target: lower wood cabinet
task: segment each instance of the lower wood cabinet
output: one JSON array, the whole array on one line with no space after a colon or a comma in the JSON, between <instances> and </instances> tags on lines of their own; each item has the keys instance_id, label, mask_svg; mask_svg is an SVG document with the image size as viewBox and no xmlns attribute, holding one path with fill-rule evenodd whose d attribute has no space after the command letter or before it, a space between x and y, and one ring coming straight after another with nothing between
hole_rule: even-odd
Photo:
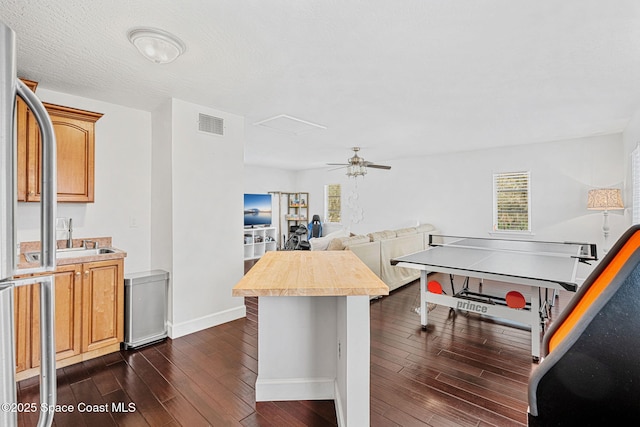
<instances>
[{"instance_id":1,"label":"lower wood cabinet","mask_svg":"<svg viewBox=\"0 0 640 427\"><path fill-rule=\"evenodd\" d=\"M122 263L94 262L83 265L82 324L82 352L89 352L101 348L120 344L124 337L124 281Z\"/></svg>"},{"instance_id":2,"label":"lower wood cabinet","mask_svg":"<svg viewBox=\"0 0 640 427\"><path fill-rule=\"evenodd\" d=\"M82 289L81 270L82 265L59 266L55 274L55 327L56 349L56 361L80 354L81 312L82 307L81 300ZM39 286L32 286L31 301L31 367L40 366L40 335L39 331L40 321L40 291Z\"/></svg>"},{"instance_id":3,"label":"lower wood cabinet","mask_svg":"<svg viewBox=\"0 0 640 427\"><path fill-rule=\"evenodd\" d=\"M65 366L105 354L119 350L124 337L124 264L122 259L59 266L55 273L55 316L56 358L58 367ZM40 311L39 285L16 288L15 301L16 352L16 370L18 380L39 374L40 356L40 337L39 333Z\"/></svg>"}]
</instances>

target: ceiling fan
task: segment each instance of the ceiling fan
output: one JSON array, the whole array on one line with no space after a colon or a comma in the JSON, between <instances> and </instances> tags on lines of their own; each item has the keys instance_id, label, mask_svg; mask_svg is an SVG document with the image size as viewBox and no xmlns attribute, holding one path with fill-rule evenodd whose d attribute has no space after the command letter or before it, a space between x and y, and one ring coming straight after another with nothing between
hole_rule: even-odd
<instances>
[{"instance_id":1,"label":"ceiling fan","mask_svg":"<svg viewBox=\"0 0 640 427\"><path fill-rule=\"evenodd\" d=\"M360 151L360 147L353 147L354 155L348 159L346 164L342 163L328 163L328 165L346 167L347 169L347 176L351 177L364 176L367 172L367 168L374 168L388 170L392 168L389 166L376 164L372 162L366 160L358 155L358 151Z\"/></svg>"}]
</instances>

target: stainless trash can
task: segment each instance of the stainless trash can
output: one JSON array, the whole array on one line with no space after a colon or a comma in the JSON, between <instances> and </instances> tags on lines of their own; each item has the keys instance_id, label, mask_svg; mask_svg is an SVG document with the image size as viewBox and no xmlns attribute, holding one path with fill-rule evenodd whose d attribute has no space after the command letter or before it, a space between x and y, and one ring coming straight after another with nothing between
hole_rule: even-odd
<instances>
[{"instance_id":1,"label":"stainless trash can","mask_svg":"<svg viewBox=\"0 0 640 427\"><path fill-rule=\"evenodd\" d=\"M167 337L167 304L169 272L162 270L153 270L148 272L136 273L125 275L125 340L123 344L124 349L136 348L162 340Z\"/></svg>"}]
</instances>

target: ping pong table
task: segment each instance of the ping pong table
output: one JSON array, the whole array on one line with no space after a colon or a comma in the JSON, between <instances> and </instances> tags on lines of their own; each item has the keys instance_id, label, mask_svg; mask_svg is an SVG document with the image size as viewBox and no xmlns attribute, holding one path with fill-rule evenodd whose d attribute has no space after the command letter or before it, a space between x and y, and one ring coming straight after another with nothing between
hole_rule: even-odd
<instances>
[{"instance_id":1,"label":"ping pong table","mask_svg":"<svg viewBox=\"0 0 640 427\"><path fill-rule=\"evenodd\" d=\"M391 265L421 270L420 283L420 311L422 329L427 329L429 303L447 306L454 309L508 320L529 326L531 330L531 351L534 362L540 360L540 335L542 331L541 306L540 297L541 289L554 291L565 290L575 292L579 285L576 278L579 263L597 259L596 245L587 243L563 242L548 242L521 240L463 237L439 235L430 235L427 250L392 259ZM509 283L529 288L529 300L521 309L510 308L503 296L469 292L467 286L457 293L452 285L452 295L428 291L427 276L431 271L466 277L471 277Z\"/></svg>"}]
</instances>

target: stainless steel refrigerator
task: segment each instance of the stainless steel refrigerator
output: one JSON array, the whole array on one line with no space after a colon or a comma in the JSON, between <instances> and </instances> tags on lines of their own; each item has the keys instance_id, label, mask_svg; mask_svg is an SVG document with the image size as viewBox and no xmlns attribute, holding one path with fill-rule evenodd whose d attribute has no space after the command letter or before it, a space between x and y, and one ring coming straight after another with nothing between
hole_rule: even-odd
<instances>
[{"instance_id":1,"label":"stainless steel refrigerator","mask_svg":"<svg viewBox=\"0 0 640 427\"><path fill-rule=\"evenodd\" d=\"M49 116L39 99L17 78L16 55L16 36L12 29L0 21L0 426L17 426L17 414L22 408L16 401L14 317L14 287L36 284L40 285L40 330L41 348L40 403L36 409L41 412L37 426L50 426L53 420L56 396L55 346L54 329L54 274L38 275L34 277L17 279L16 276L32 273L54 272L55 266L56 154L55 134ZM17 198L16 96L22 98L35 116L42 138L41 204L40 208L41 264L34 268L18 270L16 223Z\"/></svg>"}]
</instances>

